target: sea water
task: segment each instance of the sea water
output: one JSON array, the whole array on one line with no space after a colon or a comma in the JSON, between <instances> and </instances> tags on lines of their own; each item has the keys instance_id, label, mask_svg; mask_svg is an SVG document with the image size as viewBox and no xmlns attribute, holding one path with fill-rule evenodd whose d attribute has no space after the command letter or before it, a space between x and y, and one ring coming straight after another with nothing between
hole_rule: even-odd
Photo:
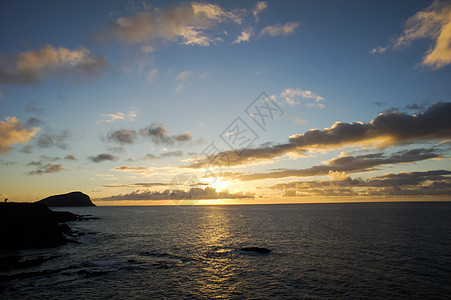
<instances>
[{"instance_id":1,"label":"sea water","mask_svg":"<svg viewBox=\"0 0 451 300\"><path fill-rule=\"evenodd\" d=\"M230 298L241 299L346 298L415 298L446 299L451 297L451 202L418 203L398 203L314 204L280 205L99 207L62 209L99 218L68 223L79 234L78 242L51 249L25 250L13 253L28 259L43 257L48 260L39 266L1 272L0 299L141 299L158 298L195 299ZM268 254L246 252L239 249L248 246L264 247L273 250Z\"/></svg>"}]
</instances>

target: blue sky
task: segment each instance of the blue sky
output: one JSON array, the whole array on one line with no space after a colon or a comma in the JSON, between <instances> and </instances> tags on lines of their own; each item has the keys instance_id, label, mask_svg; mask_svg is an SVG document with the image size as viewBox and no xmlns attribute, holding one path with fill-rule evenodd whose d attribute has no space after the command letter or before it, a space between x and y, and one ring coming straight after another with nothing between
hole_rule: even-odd
<instances>
[{"instance_id":1,"label":"blue sky","mask_svg":"<svg viewBox=\"0 0 451 300\"><path fill-rule=\"evenodd\" d=\"M80 190L88 194L99 204L171 204L178 201L170 193L178 189L196 203L270 203L446 199L451 194L450 125L451 66L451 3L447 1L242 1L197 2L163 1L40 1L4 1L0 5L0 195L16 201L33 201L52 194ZM254 134L253 143L233 144L241 129ZM257 106L263 109L272 107L276 115L264 117L248 113ZM218 165L217 159L226 155L228 160ZM205 153L212 142L216 152ZM265 119L265 126L259 128L257 121Z\"/></svg>"}]
</instances>

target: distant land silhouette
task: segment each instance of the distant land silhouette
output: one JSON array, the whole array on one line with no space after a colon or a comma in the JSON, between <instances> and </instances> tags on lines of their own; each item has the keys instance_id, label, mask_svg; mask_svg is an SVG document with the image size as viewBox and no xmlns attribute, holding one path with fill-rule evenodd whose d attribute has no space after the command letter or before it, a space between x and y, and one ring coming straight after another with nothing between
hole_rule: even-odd
<instances>
[{"instance_id":1,"label":"distant land silhouette","mask_svg":"<svg viewBox=\"0 0 451 300\"><path fill-rule=\"evenodd\" d=\"M71 192L66 194L54 195L38 201L36 203L44 204L49 207L82 207L97 206L91 201L89 196L81 192L77 191L78 192Z\"/></svg>"}]
</instances>

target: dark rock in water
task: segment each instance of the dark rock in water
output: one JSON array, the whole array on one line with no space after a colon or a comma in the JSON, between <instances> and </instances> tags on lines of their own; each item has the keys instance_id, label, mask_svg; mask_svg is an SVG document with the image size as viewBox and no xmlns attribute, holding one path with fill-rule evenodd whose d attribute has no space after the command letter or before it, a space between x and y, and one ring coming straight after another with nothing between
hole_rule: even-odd
<instances>
[{"instance_id":1,"label":"dark rock in water","mask_svg":"<svg viewBox=\"0 0 451 300\"><path fill-rule=\"evenodd\" d=\"M71 229L68 225L60 223L81 219L78 216L69 212L55 212L50 210L46 205L39 203L0 203L0 249L16 249L35 248L56 247L65 244L70 241L66 236L72 233Z\"/></svg>"},{"instance_id":2,"label":"dark rock in water","mask_svg":"<svg viewBox=\"0 0 451 300\"><path fill-rule=\"evenodd\" d=\"M84 207L95 206L95 204L91 201L89 196L81 192L72 192L70 193L51 196L36 202L41 203L46 205L49 207Z\"/></svg>"},{"instance_id":3,"label":"dark rock in water","mask_svg":"<svg viewBox=\"0 0 451 300\"><path fill-rule=\"evenodd\" d=\"M248 252L253 252L266 254L271 252L271 250L266 248L260 247L243 247L245 248L241 248L240 250Z\"/></svg>"}]
</instances>

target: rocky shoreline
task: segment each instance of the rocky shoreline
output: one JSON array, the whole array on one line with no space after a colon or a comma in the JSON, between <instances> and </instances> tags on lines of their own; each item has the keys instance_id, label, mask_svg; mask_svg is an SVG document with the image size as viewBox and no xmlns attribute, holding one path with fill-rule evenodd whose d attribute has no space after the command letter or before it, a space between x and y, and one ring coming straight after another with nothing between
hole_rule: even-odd
<instances>
[{"instance_id":1,"label":"rocky shoreline","mask_svg":"<svg viewBox=\"0 0 451 300\"><path fill-rule=\"evenodd\" d=\"M38 203L0 203L0 250L16 250L32 248L38 248L55 247L66 244L72 241L69 236L73 233L71 228L65 223L82 219L82 217L69 212L59 212L50 210L46 205Z\"/></svg>"}]
</instances>

